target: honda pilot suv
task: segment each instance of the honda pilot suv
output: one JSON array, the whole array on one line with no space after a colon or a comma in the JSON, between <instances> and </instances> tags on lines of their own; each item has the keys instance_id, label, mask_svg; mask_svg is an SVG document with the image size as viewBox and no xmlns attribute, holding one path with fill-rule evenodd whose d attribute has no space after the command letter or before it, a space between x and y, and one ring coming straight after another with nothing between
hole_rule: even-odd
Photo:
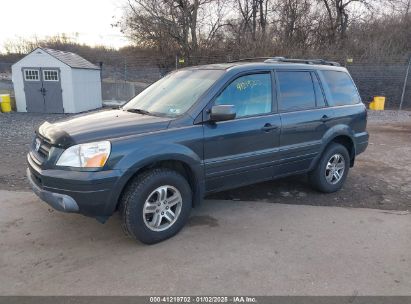
<instances>
[{"instance_id":1,"label":"honda pilot suv","mask_svg":"<svg viewBox=\"0 0 411 304\"><path fill-rule=\"evenodd\" d=\"M176 234L187 222L191 209L198 206L206 194L295 174L307 173L313 188L326 193L335 192L342 187L357 155L366 149L369 137L366 128L367 113L352 79L346 69L336 63L319 60L296 60L275 57L254 61L246 61L190 67L172 72L150 86L122 107L76 117L52 124L45 122L37 129L31 150L27 155L28 164L27 175L34 192L43 200L56 209L65 212L74 212L95 218L104 223L117 209L121 215L124 230L131 236L147 244L159 242Z\"/></svg>"}]
</instances>

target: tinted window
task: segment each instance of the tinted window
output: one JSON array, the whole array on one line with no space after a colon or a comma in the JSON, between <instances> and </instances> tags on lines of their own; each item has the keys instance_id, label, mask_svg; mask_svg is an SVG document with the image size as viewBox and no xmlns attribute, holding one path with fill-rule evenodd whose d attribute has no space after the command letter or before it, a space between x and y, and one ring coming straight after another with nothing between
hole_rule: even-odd
<instances>
[{"instance_id":1,"label":"tinted window","mask_svg":"<svg viewBox=\"0 0 411 304\"><path fill-rule=\"evenodd\" d=\"M314 82L314 86L316 98L316 101L317 107L324 107L325 105L325 100L323 92L318 79L317 74L316 76L313 72L312 77Z\"/></svg>"},{"instance_id":2,"label":"tinted window","mask_svg":"<svg viewBox=\"0 0 411 304\"><path fill-rule=\"evenodd\" d=\"M236 109L236 117L239 117L267 113L271 112L272 104L272 95L271 76L268 74L256 74L243 76L238 78L228 85L215 101L215 105L234 105Z\"/></svg>"},{"instance_id":3,"label":"tinted window","mask_svg":"<svg viewBox=\"0 0 411 304\"><path fill-rule=\"evenodd\" d=\"M348 74L344 72L332 71L322 71L326 85L328 86L331 96L331 105L349 105L359 103L360 99L357 91L351 79Z\"/></svg>"},{"instance_id":4,"label":"tinted window","mask_svg":"<svg viewBox=\"0 0 411 304\"><path fill-rule=\"evenodd\" d=\"M315 96L313 84L310 72L295 71L281 71L277 72L279 83L281 98L280 106L280 110L284 111L288 111L306 109L315 108Z\"/></svg>"},{"instance_id":5,"label":"tinted window","mask_svg":"<svg viewBox=\"0 0 411 304\"><path fill-rule=\"evenodd\" d=\"M141 109L149 112L153 114L157 114L174 117L182 114L188 110L198 99L224 72L220 70L180 70L172 73L159 80L147 88L125 105L123 109Z\"/></svg>"}]
</instances>

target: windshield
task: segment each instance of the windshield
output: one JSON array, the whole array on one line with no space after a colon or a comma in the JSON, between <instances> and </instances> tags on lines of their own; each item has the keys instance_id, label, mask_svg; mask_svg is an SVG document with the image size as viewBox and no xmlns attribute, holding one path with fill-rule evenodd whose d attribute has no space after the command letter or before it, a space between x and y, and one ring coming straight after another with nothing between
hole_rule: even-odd
<instances>
[{"instance_id":1,"label":"windshield","mask_svg":"<svg viewBox=\"0 0 411 304\"><path fill-rule=\"evenodd\" d=\"M209 87L225 72L221 70L183 70L174 72L157 81L127 103L122 109L129 111L134 111L138 113L169 116L173 117L178 116L186 112Z\"/></svg>"}]
</instances>

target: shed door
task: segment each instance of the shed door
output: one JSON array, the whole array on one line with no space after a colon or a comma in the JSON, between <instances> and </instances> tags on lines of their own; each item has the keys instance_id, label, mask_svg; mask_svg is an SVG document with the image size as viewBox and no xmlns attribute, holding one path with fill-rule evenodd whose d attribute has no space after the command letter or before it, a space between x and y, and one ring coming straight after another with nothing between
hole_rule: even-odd
<instances>
[{"instance_id":1,"label":"shed door","mask_svg":"<svg viewBox=\"0 0 411 304\"><path fill-rule=\"evenodd\" d=\"M45 111L48 113L64 113L63 103L62 96L62 91L60 77L60 73L59 69L47 69L43 68L42 73L43 93L45 101Z\"/></svg>"},{"instance_id":2,"label":"shed door","mask_svg":"<svg viewBox=\"0 0 411 304\"><path fill-rule=\"evenodd\" d=\"M26 68L21 71L23 72L24 88L26 100L26 108L28 112L44 113L45 111L44 97L42 93L42 88L41 73L40 69L30 68Z\"/></svg>"},{"instance_id":3,"label":"shed door","mask_svg":"<svg viewBox=\"0 0 411 304\"><path fill-rule=\"evenodd\" d=\"M60 70L55 68L24 68L23 71L24 87L26 99L27 112L50 113L64 113L61 84L60 75Z\"/></svg>"}]
</instances>

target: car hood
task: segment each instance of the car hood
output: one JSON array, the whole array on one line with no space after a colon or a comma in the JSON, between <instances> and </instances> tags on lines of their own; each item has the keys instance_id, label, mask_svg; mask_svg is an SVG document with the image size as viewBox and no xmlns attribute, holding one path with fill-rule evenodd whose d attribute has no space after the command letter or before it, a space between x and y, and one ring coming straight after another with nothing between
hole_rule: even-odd
<instances>
[{"instance_id":1,"label":"car hood","mask_svg":"<svg viewBox=\"0 0 411 304\"><path fill-rule=\"evenodd\" d=\"M172 119L167 117L159 117L127 112L128 111L118 110L112 110L78 116L51 124L46 122L38 128L37 133L48 140L51 144L63 147L67 147L75 144L107 139L138 134L166 129Z\"/></svg>"}]
</instances>

